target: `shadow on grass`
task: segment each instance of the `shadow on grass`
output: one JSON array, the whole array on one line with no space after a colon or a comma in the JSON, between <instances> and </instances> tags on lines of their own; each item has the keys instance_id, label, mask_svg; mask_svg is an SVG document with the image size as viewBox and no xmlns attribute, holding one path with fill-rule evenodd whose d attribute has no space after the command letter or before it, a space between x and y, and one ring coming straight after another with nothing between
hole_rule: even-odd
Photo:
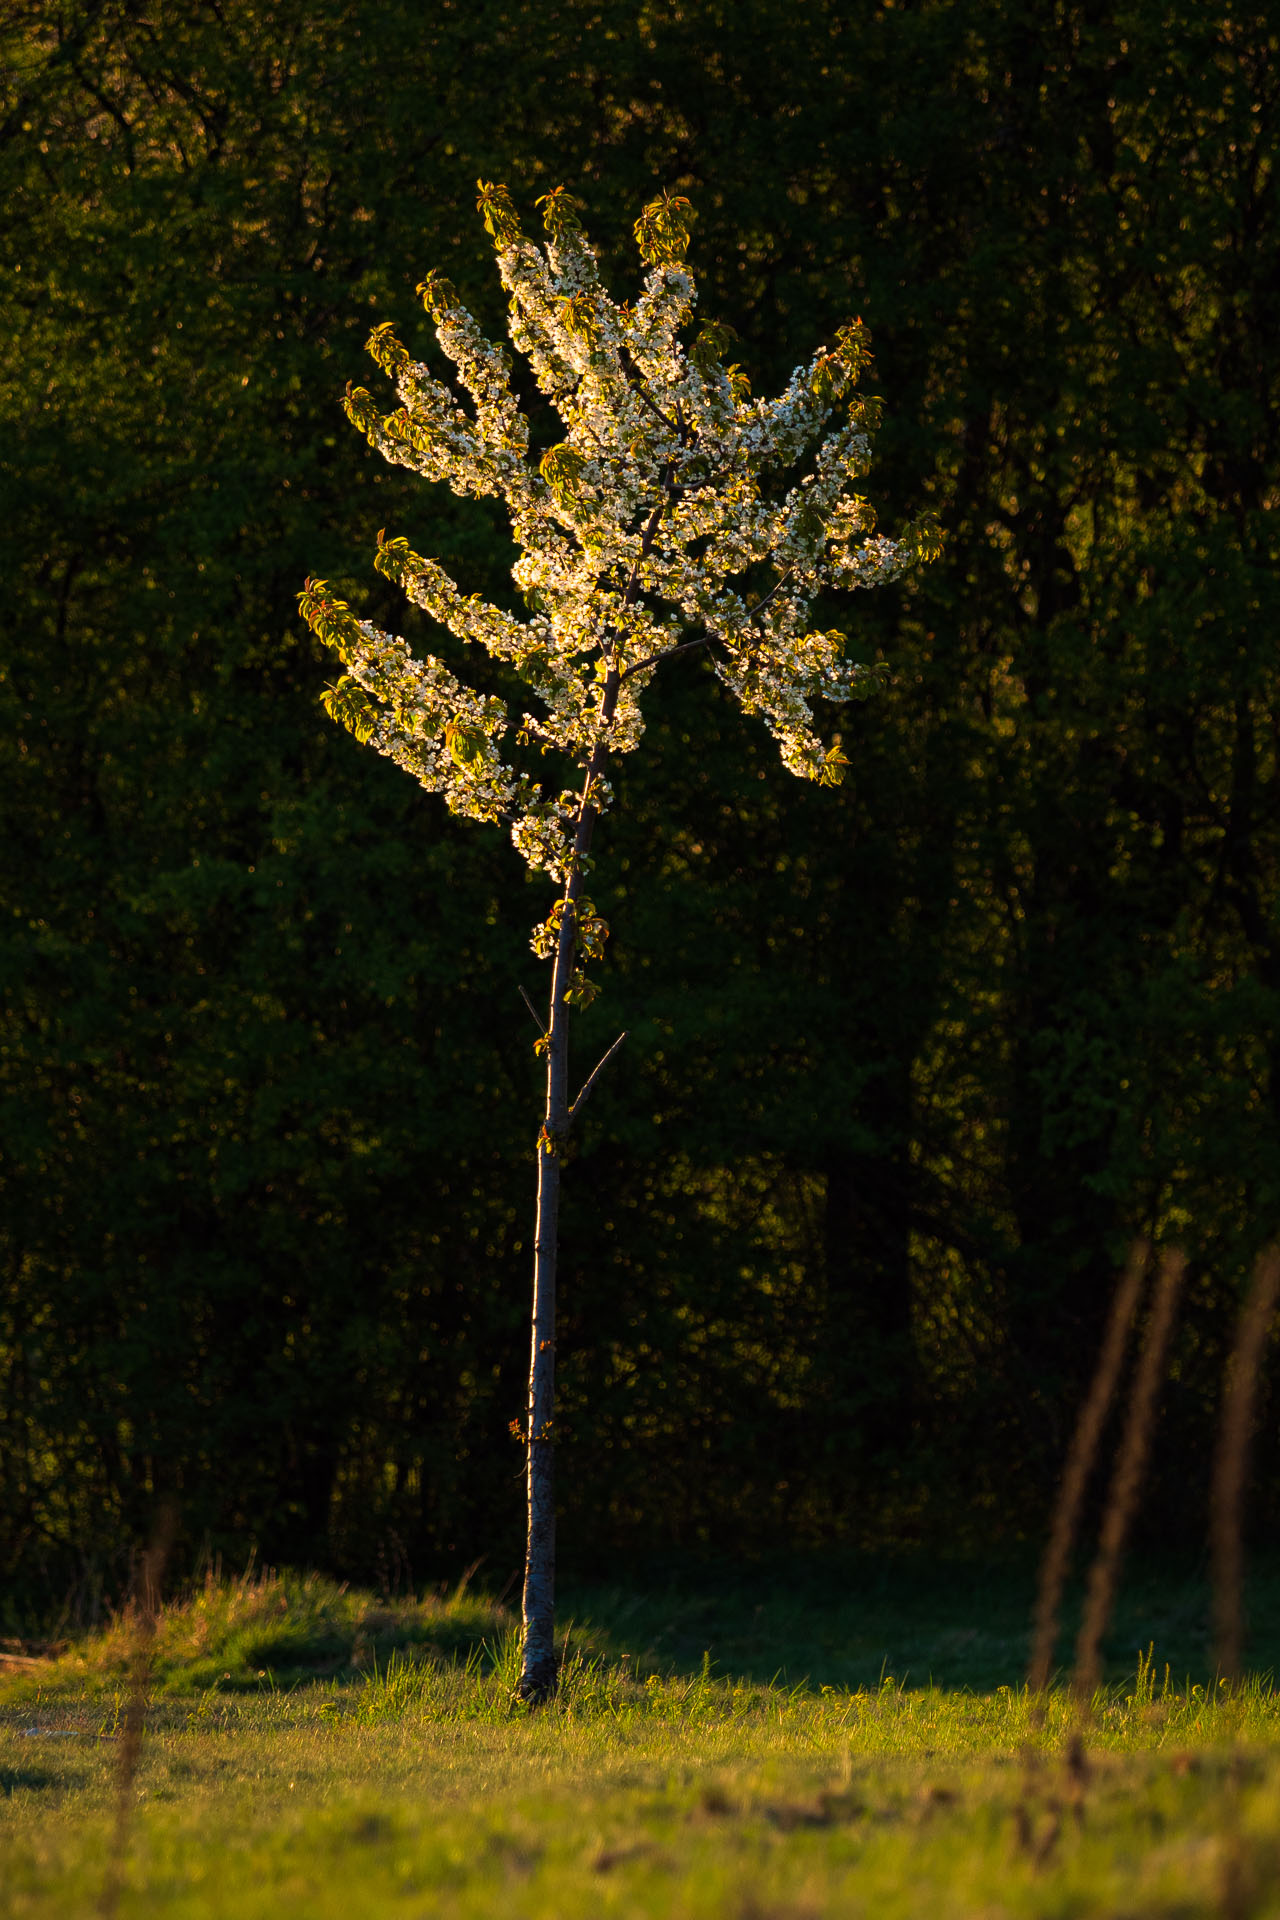
<instances>
[{"instance_id":1,"label":"shadow on grass","mask_svg":"<svg viewBox=\"0 0 1280 1920\"><path fill-rule=\"evenodd\" d=\"M935 1686L984 1693L1021 1688L1025 1679L1035 1568L1033 1560L984 1565L917 1559L861 1561L845 1557L754 1567L675 1565L617 1568L611 1581L565 1581L559 1616L569 1652L640 1678L650 1673L679 1677L704 1673L759 1684L874 1690L888 1675L907 1690ZM163 1610L154 1643L153 1699L216 1693L271 1694L322 1682L342 1688L412 1667L465 1668L478 1676L503 1673L519 1621L511 1608L470 1588L383 1603L314 1574L264 1573L207 1585ZM1145 1564L1129 1572L1105 1651L1107 1680L1132 1677L1138 1653L1152 1647L1157 1678L1168 1664L1172 1685L1212 1683L1209 1592L1199 1572ZM121 1622L50 1660L5 1677L0 1706L81 1695L122 1698L131 1645L127 1623ZM1280 1664L1280 1559L1257 1565L1249 1590L1256 1627L1247 1665L1256 1675ZM1069 1596L1057 1655L1060 1671L1070 1665L1079 1595Z\"/></svg>"},{"instance_id":2,"label":"shadow on grass","mask_svg":"<svg viewBox=\"0 0 1280 1920\"><path fill-rule=\"evenodd\" d=\"M20 1791L41 1791L51 1789L66 1790L68 1786L74 1786L82 1783L84 1775L69 1776L65 1773L56 1773L36 1767L14 1767L2 1766L0 1770L0 1794L7 1798Z\"/></svg>"},{"instance_id":3,"label":"shadow on grass","mask_svg":"<svg viewBox=\"0 0 1280 1920\"><path fill-rule=\"evenodd\" d=\"M597 1651L649 1668L693 1673L709 1655L714 1672L753 1681L872 1689L888 1674L909 1688L937 1686L987 1692L1024 1685L1037 1566L1031 1557L994 1565L919 1559L914 1561L796 1560L784 1568L653 1568L607 1584L585 1580L564 1583L562 1608ZM1202 1569L1149 1562L1134 1564L1125 1579L1105 1650L1105 1679L1132 1678L1138 1653L1153 1647L1157 1673L1168 1664L1173 1684L1213 1682L1210 1592ZM1259 1559L1250 1582L1249 1611L1253 1626L1246 1665L1256 1675L1280 1668L1280 1561ZM1056 1656L1060 1675L1071 1667L1082 1582L1068 1591Z\"/></svg>"}]
</instances>

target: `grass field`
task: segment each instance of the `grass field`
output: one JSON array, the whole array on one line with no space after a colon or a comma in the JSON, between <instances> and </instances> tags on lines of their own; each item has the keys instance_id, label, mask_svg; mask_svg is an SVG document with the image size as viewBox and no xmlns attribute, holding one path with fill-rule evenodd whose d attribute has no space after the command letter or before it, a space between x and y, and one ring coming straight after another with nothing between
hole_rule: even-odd
<instances>
[{"instance_id":1,"label":"grass field","mask_svg":"<svg viewBox=\"0 0 1280 1920\"><path fill-rule=\"evenodd\" d=\"M1083 1724L1060 1689L1041 1726L1017 1679L1025 1654L1025 1595L1009 1577L853 1578L841 1590L704 1582L697 1588L578 1593L562 1696L548 1711L512 1710L514 1639L509 1613L469 1593L381 1605L315 1580L266 1578L213 1586L160 1618L147 1732L131 1793L118 1914L162 1916L508 1916L571 1920L597 1915L809 1920L814 1916L1003 1916L1280 1916L1280 1700L1258 1679L1231 1693L1204 1671L1204 1596L1193 1582L1134 1583L1110 1647L1119 1660L1129 1639L1128 1681L1112 1680ZM131 1635L124 1627L0 1679L0 1915L69 1920L102 1911L117 1813ZM1255 1619L1275 1619L1270 1580L1254 1593Z\"/></svg>"}]
</instances>

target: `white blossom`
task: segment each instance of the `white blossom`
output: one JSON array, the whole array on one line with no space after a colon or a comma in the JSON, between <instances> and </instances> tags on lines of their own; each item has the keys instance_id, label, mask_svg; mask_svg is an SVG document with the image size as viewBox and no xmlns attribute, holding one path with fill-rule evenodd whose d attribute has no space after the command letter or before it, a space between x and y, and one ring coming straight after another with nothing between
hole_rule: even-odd
<instances>
[{"instance_id":1,"label":"white blossom","mask_svg":"<svg viewBox=\"0 0 1280 1920\"><path fill-rule=\"evenodd\" d=\"M845 756L822 745L811 703L844 700L865 690L870 670L851 659L843 632L808 627L818 594L886 583L938 550L936 528L926 516L895 540L882 535L856 484L867 472L879 405L856 390L869 348L860 322L793 374L778 399L752 399L738 370L724 362L728 330L707 325L689 341L697 300L676 201L655 202L637 227L650 265L633 308L614 303L563 196L549 195L545 248L522 235L504 189L487 189L486 212L509 305L509 335L559 419L563 438L534 458L528 421L511 389L508 350L487 340L446 282L431 278L422 289L459 390L413 359L386 324L374 330L369 349L394 382L399 405L386 415L364 388L348 391L347 412L382 455L462 494L500 500L519 550L513 580L531 611L521 619L461 590L437 562L414 553L403 539L380 540L375 564L456 641L477 644L524 681L535 707L513 716L503 700L471 691L444 663L361 621L319 581L307 583L303 614L341 657L347 673L325 698L331 711L466 817L506 823L523 858L564 882L582 793L548 791L536 776L536 760L549 752L599 777L608 756L634 751L643 735L640 697L660 662L682 643L704 647L745 711L764 719L792 773L830 783L842 777ZM596 776L592 805L607 805L609 788ZM517 767L519 747L535 752L534 770ZM799 469L786 492L768 476Z\"/></svg>"}]
</instances>

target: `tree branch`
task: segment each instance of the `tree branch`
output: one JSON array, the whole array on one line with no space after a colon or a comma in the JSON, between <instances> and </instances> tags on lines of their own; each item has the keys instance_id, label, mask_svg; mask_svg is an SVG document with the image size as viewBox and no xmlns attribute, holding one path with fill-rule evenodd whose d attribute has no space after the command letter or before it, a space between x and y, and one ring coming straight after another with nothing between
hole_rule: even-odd
<instances>
[{"instance_id":1,"label":"tree branch","mask_svg":"<svg viewBox=\"0 0 1280 1920\"><path fill-rule=\"evenodd\" d=\"M620 350L620 359L625 357L629 371L628 386L657 419L670 430L675 431L675 424L658 406L648 393L644 385L643 379L629 350L624 344Z\"/></svg>"},{"instance_id":2,"label":"tree branch","mask_svg":"<svg viewBox=\"0 0 1280 1920\"><path fill-rule=\"evenodd\" d=\"M680 653L710 645L716 636L708 634L697 639L681 643L660 653L633 664L622 672L620 678L625 681L630 675L647 667L653 666ZM748 609L740 625L745 625L774 597L794 571L792 567L785 570L772 588Z\"/></svg>"},{"instance_id":3,"label":"tree branch","mask_svg":"<svg viewBox=\"0 0 1280 1920\"><path fill-rule=\"evenodd\" d=\"M518 989L541 1034L546 1038L546 1030L529 995L523 985L519 985Z\"/></svg>"},{"instance_id":4,"label":"tree branch","mask_svg":"<svg viewBox=\"0 0 1280 1920\"><path fill-rule=\"evenodd\" d=\"M663 469L664 494L655 505L643 530L640 551L632 567L622 599L624 609L633 605L636 598L639 567L650 552L664 510L670 502L668 497L671 485L669 467ZM606 647L603 635L599 643L605 659L612 665L616 637ZM619 674L619 685L626 674Z\"/></svg>"},{"instance_id":5,"label":"tree branch","mask_svg":"<svg viewBox=\"0 0 1280 1920\"><path fill-rule=\"evenodd\" d=\"M658 664L678 654L707 646L711 643L714 636L708 634L697 639L681 643L658 654L634 663L622 672L621 679L625 680L638 671Z\"/></svg>"},{"instance_id":6,"label":"tree branch","mask_svg":"<svg viewBox=\"0 0 1280 1920\"><path fill-rule=\"evenodd\" d=\"M794 567L788 567L780 576L771 589L751 606L747 611L745 619L749 621L774 597L794 571Z\"/></svg>"},{"instance_id":7,"label":"tree branch","mask_svg":"<svg viewBox=\"0 0 1280 1920\"><path fill-rule=\"evenodd\" d=\"M571 1126L584 1106L599 1077L627 1036L627 1030L624 1030L602 1057L584 1084L579 1094L569 1110L568 1121Z\"/></svg>"},{"instance_id":8,"label":"tree branch","mask_svg":"<svg viewBox=\"0 0 1280 1920\"><path fill-rule=\"evenodd\" d=\"M657 406L645 389L638 377L635 386L631 389L656 418L671 431L676 431L675 423Z\"/></svg>"}]
</instances>

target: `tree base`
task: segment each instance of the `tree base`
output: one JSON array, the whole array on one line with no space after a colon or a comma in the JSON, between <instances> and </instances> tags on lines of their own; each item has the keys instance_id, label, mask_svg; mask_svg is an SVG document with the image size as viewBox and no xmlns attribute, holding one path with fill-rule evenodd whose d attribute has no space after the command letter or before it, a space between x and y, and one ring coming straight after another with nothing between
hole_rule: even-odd
<instances>
[{"instance_id":1,"label":"tree base","mask_svg":"<svg viewBox=\"0 0 1280 1920\"><path fill-rule=\"evenodd\" d=\"M553 1657L531 1663L521 1675L516 1692L516 1698L527 1705L540 1705L549 1702L555 1695L558 1683L558 1661Z\"/></svg>"}]
</instances>

